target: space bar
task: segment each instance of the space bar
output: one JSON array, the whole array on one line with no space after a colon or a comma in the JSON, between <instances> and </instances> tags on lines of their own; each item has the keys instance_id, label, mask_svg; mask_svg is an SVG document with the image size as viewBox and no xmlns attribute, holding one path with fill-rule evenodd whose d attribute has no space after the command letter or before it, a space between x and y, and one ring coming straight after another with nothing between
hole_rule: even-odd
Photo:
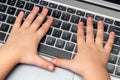
<instances>
[{"instance_id":1,"label":"space bar","mask_svg":"<svg viewBox=\"0 0 120 80\"><path fill-rule=\"evenodd\" d=\"M60 58L71 59L72 53L61 50L60 50L56 48L51 47L43 44L40 44L38 47L38 52L46 54L52 56Z\"/></svg>"}]
</instances>

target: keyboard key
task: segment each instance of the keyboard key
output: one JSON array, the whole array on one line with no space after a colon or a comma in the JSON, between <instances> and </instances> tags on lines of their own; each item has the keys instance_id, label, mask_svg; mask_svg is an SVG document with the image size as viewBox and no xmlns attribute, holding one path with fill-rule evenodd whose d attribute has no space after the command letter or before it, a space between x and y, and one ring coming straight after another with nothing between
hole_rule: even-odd
<instances>
[{"instance_id":1,"label":"keyboard key","mask_svg":"<svg viewBox=\"0 0 120 80\"><path fill-rule=\"evenodd\" d=\"M54 29L52 37L53 36L59 38L60 38L62 31L58 29Z\"/></svg>"},{"instance_id":2,"label":"keyboard key","mask_svg":"<svg viewBox=\"0 0 120 80\"><path fill-rule=\"evenodd\" d=\"M7 0L0 0L1 3L6 3Z\"/></svg>"},{"instance_id":3,"label":"keyboard key","mask_svg":"<svg viewBox=\"0 0 120 80\"><path fill-rule=\"evenodd\" d=\"M7 11L8 14L14 15L14 14L16 10L17 9L13 7L9 7Z\"/></svg>"},{"instance_id":4,"label":"keyboard key","mask_svg":"<svg viewBox=\"0 0 120 80\"><path fill-rule=\"evenodd\" d=\"M34 5L35 4L29 3L27 3L25 7L25 9L32 11L31 10L33 9Z\"/></svg>"},{"instance_id":5,"label":"keyboard key","mask_svg":"<svg viewBox=\"0 0 120 80\"><path fill-rule=\"evenodd\" d=\"M7 6L2 4L0 4L0 12L5 12L7 8Z\"/></svg>"},{"instance_id":6,"label":"keyboard key","mask_svg":"<svg viewBox=\"0 0 120 80\"><path fill-rule=\"evenodd\" d=\"M61 19L67 21L69 21L71 15L67 13L63 13Z\"/></svg>"},{"instance_id":7,"label":"keyboard key","mask_svg":"<svg viewBox=\"0 0 120 80\"><path fill-rule=\"evenodd\" d=\"M80 17L73 15L72 14L71 22L78 24Z\"/></svg>"},{"instance_id":8,"label":"keyboard key","mask_svg":"<svg viewBox=\"0 0 120 80\"><path fill-rule=\"evenodd\" d=\"M114 42L114 44L119 45L120 45L120 37L117 37L116 35Z\"/></svg>"},{"instance_id":9,"label":"keyboard key","mask_svg":"<svg viewBox=\"0 0 120 80\"><path fill-rule=\"evenodd\" d=\"M104 41L107 42L109 37L109 34L106 34L105 32L104 37Z\"/></svg>"},{"instance_id":10,"label":"keyboard key","mask_svg":"<svg viewBox=\"0 0 120 80\"><path fill-rule=\"evenodd\" d=\"M75 33L77 33L77 25L72 25L71 31Z\"/></svg>"},{"instance_id":11,"label":"keyboard key","mask_svg":"<svg viewBox=\"0 0 120 80\"><path fill-rule=\"evenodd\" d=\"M55 42L56 39L52 37L47 37L46 45L47 44L53 46Z\"/></svg>"},{"instance_id":12,"label":"keyboard key","mask_svg":"<svg viewBox=\"0 0 120 80\"><path fill-rule=\"evenodd\" d=\"M104 32L107 32L108 30L108 24L105 24L104 22Z\"/></svg>"},{"instance_id":13,"label":"keyboard key","mask_svg":"<svg viewBox=\"0 0 120 80\"><path fill-rule=\"evenodd\" d=\"M116 21L115 20L114 25L119 26L120 26L120 21Z\"/></svg>"},{"instance_id":14,"label":"keyboard key","mask_svg":"<svg viewBox=\"0 0 120 80\"><path fill-rule=\"evenodd\" d=\"M56 18L59 18L61 16L61 12L57 10L54 10L52 16Z\"/></svg>"},{"instance_id":15,"label":"keyboard key","mask_svg":"<svg viewBox=\"0 0 120 80\"><path fill-rule=\"evenodd\" d=\"M21 0L18 0L16 6L16 7L23 8L25 4L25 1Z\"/></svg>"},{"instance_id":16,"label":"keyboard key","mask_svg":"<svg viewBox=\"0 0 120 80\"><path fill-rule=\"evenodd\" d=\"M0 33L0 41L4 41L6 34L1 32Z\"/></svg>"},{"instance_id":17,"label":"keyboard key","mask_svg":"<svg viewBox=\"0 0 120 80\"><path fill-rule=\"evenodd\" d=\"M45 44L40 44L38 48L38 50L41 54L42 53L52 56L60 58L71 59L72 53L66 51L60 50L49 46L43 45Z\"/></svg>"},{"instance_id":18,"label":"keyboard key","mask_svg":"<svg viewBox=\"0 0 120 80\"><path fill-rule=\"evenodd\" d=\"M111 55L110 55L109 59L109 63L116 64L117 58L117 56Z\"/></svg>"},{"instance_id":19,"label":"keyboard key","mask_svg":"<svg viewBox=\"0 0 120 80\"><path fill-rule=\"evenodd\" d=\"M8 16L7 23L14 24L14 23L16 19L16 17L10 16Z\"/></svg>"},{"instance_id":20,"label":"keyboard key","mask_svg":"<svg viewBox=\"0 0 120 80\"><path fill-rule=\"evenodd\" d=\"M71 24L66 22L63 22L62 27L60 27L64 30L70 31L69 30L71 26Z\"/></svg>"},{"instance_id":21,"label":"keyboard key","mask_svg":"<svg viewBox=\"0 0 120 80\"><path fill-rule=\"evenodd\" d=\"M8 0L7 3L9 5L10 5L14 6L16 2L16 0Z\"/></svg>"},{"instance_id":22,"label":"keyboard key","mask_svg":"<svg viewBox=\"0 0 120 80\"><path fill-rule=\"evenodd\" d=\"M53 28L50 28L47 33L48 35L52 35L51 34L53 30Z\"/></svg>"},{"instance_id":23,"label":"keyboard key","mask_svg":"<svg viewBox=\"0 0 120 80\"><path fill-rule=\"evenodd\" d=\"M59 48L63 49L65 44L65 41L58 39L55 46Z\"/></svg>"},{"instance_id":24,"label":"keyboard key","mask_svg":"<svg viewBox=\"0 0 120 80\"><path fill-rule=\"evenodd\" d=\"M108 64L107 67L107 71L112 74L114 71L115 70L115 66L110 64Z\"/></svg>"},{"instance_id":25,"label":"keyboard key","mask_svg":"<svg viewBox=\"0 0 120 80\"><path fill-rule=\"evenodd\" d=\"M58 8L59 10L66 11L66 7L59 5Z\"/></svg>"},{"instance_id":26,"label":"keyboard key","mask_svg":"<svg viewBox=\"0 0 120 80\"><path fill-rule=\"evenodd\" d=\"M77 46L76 44L74 51L76 54L77 52Z\"/></svg>"},{"instance_id":27,"label":"keyboard key","mask_svg":"<svg viewBox=\"0 0 120 80\"><path fill-rule=\"evenodd\" d=\"M28 18L27 17L30 13L31 12L26 12L24 16L24 18Z\"/></svg>"},{"instance_id":28,"label":"keyboard key","mask_svg":"<svg viewBox=\"0 0 120 80\"><path fill-rule=\"evenodd\" d=\"M5 21L7 16L8 15L0 13L0 21Z\"/></svg>"},{"instance_id":29,"label":"keyboard key","mask_svg":"<svg viewBox=\"0 0 120 80\"><path fill-rule=\"evenodd\" d=\"M71 8L69 8L68 7L67 12L72 13L74 14L76 10Z\"/></svg>"},{"instance_id":30,"label":"keyboard key","mask_svg":"<svg viewBox=\"0 0 120 80\"><path fill-rule=\"evenodd\" d=\"M120 66L120 56L117 64Z\"/></svg>"},{"instance_id":31,"label":"keyboard key","mask_svg":"<svg viewBox=\"0 0 120 80\"><path fill-rule=\"evenodd\" d=\"M115 76L116 75L120 76L120 67L117 67L115 72Z\"/></svg>"},{"instance_id":32,"label":"keyboard key","mask_svg":"<svg viewBox=\"0 0 120 80\"><path fill-rule=\"evenodd\" d=\"M52 12L52 9L48 8L48 14L46 15L50 16Z\"/></svg>"},{"instance_id":33,"label":"keyboard key","mask_svg":"<svg viewBox=\"0 0 120 80\"><path fill-rule=\"evenodd\" d=\"M77 41L77 36L78 35L74 34L73 33L71 41L76 43Z\"/></svg>"},{"instance_id":34,"label":"keyboard key","mask_svg":"<svg viewBox=\"0 0 120 80\"><path fill-rule=\"evenodd\" d=\"M81 18L81 20L84 24L84 26L86 26L87 20L86 18Z\"/></svg>"},{"instance_id":35,"label":"keyboard key","mask_svg":"<svg viewBox=\"0 0 120 80\"><path fill-rule=\"evenodd\" d=\"M9 25L8 24L2 23L1 27L0 28L1 31L7 32L9 28Z\"/></svg>"},{"instance_id":36,"label":"keyboard key","mask_svg":"<svg viewBox=\"0 0 120 80\"><path fill-rule=\"evenodd\" d=\"M85 12L81 11L77 11L76 14L80 16L84 16L85 14Z\"/></svg>"},{"instance_id":37,"label":"keyboard key","mask_svg":"<svg viewBox=\"0 0 120 80\"><path fill-rule=\"evenodd\" d=\"M70 40L71 34L70 32L63 32L62 39L69 40Z\"/></svg>"},{"instance_id":38,"label":"keyboard key","mask_svg":"<svg viewBox=\"0 0 120 80\"><path fill-rule=\"evenodd\" d=\"M111 53L117 55L119 54L120 48L120 47L113 45L112 48Z\"/></svg>"},{"instance_id":39,"label":"keyboard key","mask_svg":"<svg viewBox=\"0 0 120 80\"><path fill-rule=\"evenodd\" d=\"M87 18L90 17L94 18L94 14L88 13L86 13L86 16Z\"/></svg>"},{"instance_id":40,"label":"keyboard key","mask_svg":"<svg viewBox=\"0 0 120 80\"><path fill-rule=\"evenodd\" d=\"M48 2L46 1L40 1L40 5L42 5L47 6L48 4Z\"/></svg>"},{"instance_id":41,"label":"keyboard key","mask_svg":"<svg viewBox=\"0 0 120 80\"><path fill-rule=\"evenodd\" d=\"M39 0L31 0L31 2L35 3L39 3Z\"/></svg>"},{"instance_id":42,"label":"keyboard key","mask_svg":"<svg viewBox=\"0 0 120 80\"><path fill-rule=\"evenodd\" d=\"M54 20L52 26L58 28L60 28L62 21L55 19Z\"/></svg>"},{"instance_id":43,"label":"keyboard key","mask_svg":"<svg viewBox=\"0 0 120 80\"><path fill-rule=\"evenodd\" d=\"M97 21L102 20L103 22L104 18L105 17L97 16L96 15L95 20L99 20Z\"/></svg>"},{"instance_id":44,"label":"keyboard key","mask_svg":"<svg viewBox=\"0 0 120 80\"><path fill-rule=\"evenodd\" d=\"M44 36L41 40L41 41L39 42L44 43L46 39L46 36Z\"/></svg>"},{"instance_id":45,"label":"keyboard key","mask_svg":"<svg viewBox=\"0 0 120 80\"><path fill-rule=\"evenodd\" d=\"M65 48L65 49L69 51L73 51L75 44L68 42L67 41Z\"/></svg>"},{"instance_id":46,"label":"keyboard key","mask_svg":"<svg viewBox=\"0 0 120 80\"><path fill-rule=\"evenodd\" d=\"M116 35L120 36L120 28L119 27L111 26L110 25L109 32L114 31Z\"/></svg>"},{"instance_id":47,"label":"keyboard key","mask_svg":"<svg viewBox=\"0 0 120 80\"><path fill-rule=\"evenodd\" d=\"M57 5L53 3L51 3L50 2L49 7L53 8L57 8Z\"/></svg>"},{"instance_id":48,"label":"keyboard key","mask_svg":"<svg viewBox=\"0 0 120 80\"><path fill-rule=\"evenodd\" d=\"M25 11L21 9L18 9L15 15L18 16L18 15L22 10L25 14Z\"/></svg>"},{"instance_id":49,"label":"keyboard key","mask_svg":"<svg viewBox=\"0 0 120 80\"><path fill-rule=\"evenodd\" d=\"M105 22L111 24L113 24L113 20L111 19L105 18Z\"/></svg>"}]
</instances>

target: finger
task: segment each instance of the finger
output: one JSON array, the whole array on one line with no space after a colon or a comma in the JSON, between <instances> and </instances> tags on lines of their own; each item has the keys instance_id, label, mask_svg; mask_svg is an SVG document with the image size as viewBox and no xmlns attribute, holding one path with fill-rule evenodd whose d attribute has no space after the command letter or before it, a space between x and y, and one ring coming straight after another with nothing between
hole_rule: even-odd
<instances>
[{"instance_id":1,"label":"finger","mask_svg":"<svg viewBox=\"0 0 120 80\"><path fill-rule=\"evenodd\" d=\"M13 26L13 29L19 28L21 25L24 14L24 13L25 12L21 11L16 19L16 20Z\"/></svg>"},{"instance_id":2,"label":"finger","mask_svg":"<svg viewBox=\"0 0 120 80\"><path fill-rule=\"evenodd\" d=\"M65 68L71 70L72 69L71 60L63 59L56 58L51 61L51 62L57 66L60 67Z\"/></svg>"},{"instance_id":3,"label":"finger","mask_svg":"<svg viewBox=\"0 0 120 80\"><path fill-rule=\"evenodd\" d=\"M38 35L40 39L45 35L51 26L51 25L53 21L53 17L49 17L45 24L43 24L43 25L39 30L38 28L37 35Z\"/></svg>"},{"instance_id":4,"label":"finger","mask_svg":"<svg viewBox=\"0 0 120 80\"><path fill-rule=\"evenodd\" d=\"M95 40L96 44L97 45L101 47L103 47L103 43L104 35L104 25L102 21L99 21L98 24L98 28L97 32L96 41Z\"/></svg>"},{"instance_id":5,"label":"finger","mask_svg":"<svg viewBox=\"0 0 120 80\"><path fill-rule=\"evenodd\" d=\"M34 19L39 10L39 7L34 7L33 9L27 17L22 26L23 29L28 28L30 26Z\"/></svg>"},{"instance_id":6,"label":"finger","mask_svg":"<svg viewBox=\"0 0 120 80\"><path fill-rule=\"evenodd\" d=\"M90 16L87 20L87 29L86 34L87 32L86 37L86 42L92 44L94 43L94 39L93 26L93 21L91 17Z\"/></svg>"},{"instance_id":7,"label":"finger","mask_svg":"<svg viewBox=\"0 0 120 80\"><path fill-rule=\"evenodd\" d=\"M84 34L84 26L83 22L79 22L77 32L77 41L78 47L84 44L85 43Z\"/></svg>"},{"instance_id":8,"label":"finger","mask_svg":"<svg viewBox=\"0 0 120 80\"><path fill-rule=\"evenodd\" d=\"M109 36L109 38L104 48L107 54L108 53L109 54L111 52L112 46L114 42L115 34L114 32L111 32Z\"/></svg>"},{"instance_id":9,"label":"finger","mask_svg":"<svg viewBox=\"0 0 120 80\"><path fill-rule=\"evenodd\" d=\"M42 12L35 20L32 24L30 28L34 31L36 31L40 26L44 20L48 12L48 9L46 8L44 8Z\"/></svg>"}]
</instances>

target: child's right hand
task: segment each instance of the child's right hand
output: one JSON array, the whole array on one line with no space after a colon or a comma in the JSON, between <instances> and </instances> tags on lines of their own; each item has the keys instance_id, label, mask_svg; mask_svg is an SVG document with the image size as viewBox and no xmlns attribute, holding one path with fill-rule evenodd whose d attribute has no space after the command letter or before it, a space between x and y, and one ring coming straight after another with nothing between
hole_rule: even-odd
<instances>
[{"instance_id":1,"label":"child's right hand","mask_svg":"<svg viewBox=\"0 0 120 80\"><path fill-rule=\"evenodd\" d=\"M107 79L102 79L103 76L105 76L109 75L108 74L105 68L106 68L107 63L109 58L110 53L114 40L114 32L111 32L109 36L109 38L105 46L103 46L104 33L104 29L103 22L101 21L98 22L98 27L96 39L94 40L93 23L92 19L90 18L88 18L87 21L86 38L86 39L85 41L84 34L84 26L82 22L81 21L78 25L77 40L78 47L77 48L77 53L75 57L73 58L75 59L69 60L56 58L51 61L56 65L60 67L66 68L73 71L74 72L75 72L82 75L84 79L93 80L108 80L107 77L105 78ZM101 76L101 78L96 78L97 76L98 73L98 76ZM93 78L89 78L91 77L93 76ZM87 79L86 77L87 75Z\"/></svg>"}]
</instances>

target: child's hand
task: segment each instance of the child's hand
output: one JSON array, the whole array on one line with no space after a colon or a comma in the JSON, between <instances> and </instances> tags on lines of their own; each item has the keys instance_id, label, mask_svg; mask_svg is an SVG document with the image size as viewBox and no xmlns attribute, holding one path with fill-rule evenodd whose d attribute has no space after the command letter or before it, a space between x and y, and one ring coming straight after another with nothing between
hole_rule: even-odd
<instances>
[{"instance_id":1,"label":"child's hand","mask_svg":"<svg viewBox=\"0 0 120 80\"><path fill-rule=\"evenodd\" d=\"M53 17L49 17L46 23L42 25L43 20L44 22L44 19L46 16L48 12L48 11L45 7L45 10L44 8L41 14L35 19L36 16L39 10L39 8L38 7L34 7L34 8L31 13L30 13L26 19L23 24L21 24L23 16L24 16L24 12L20 12L20 13L17 18L14 25L12 30L9 36L7 41L4 46L3 45L1 49L6 51L7 54L4 55L10 54L9 55L10 57L17 58L15 59L17 63L24 63L29 64L36 65L49 70L53 70L54 69L54 65L46 60L40 57L37 52L37 47L39 43L42 38L46 33L49 29L53 21ZM43 26L41 28L40 25L41 25Z\"/></svg>"},{"instance_id":2,"label":"child's hand","mask_svg":"<svg viewBox=\"0 0 120 80\"><path fill-rule=\"evenodd\" d=\"M56 58L51 61L56 65L60 67L66 68L73 71L74 72L75 72L82 75L84 78L84 75L88 74L90 76L89 74L90 74L95 77L96 77L93 73L97 74L97 73L101 72L99 70L104 69L105 70L109 57L110 52L114 41L114 34L115 33L111 32L108 40L105 46L103 46L104 33L104 29L103 22L101 21L98 22L98 27L96 39L94 40L93 23L92 19L90 18L88 18L87 21L86 38L86 39L85 41L84 34L84 26L82 22L81 21L78 25L77 40L78 47L77 48L77 53L75 57L73 58L75 59L69 60ZM94 80L95 78L94 79L90 79L90 77L89 78L88 80ZM100 78L100 80L104 80L106 79L102 79ZM101 73L104 74L104 73L105 72ZM98 80L99 80L99 79L95 79Z\"/></svg>"}]
</instances>

